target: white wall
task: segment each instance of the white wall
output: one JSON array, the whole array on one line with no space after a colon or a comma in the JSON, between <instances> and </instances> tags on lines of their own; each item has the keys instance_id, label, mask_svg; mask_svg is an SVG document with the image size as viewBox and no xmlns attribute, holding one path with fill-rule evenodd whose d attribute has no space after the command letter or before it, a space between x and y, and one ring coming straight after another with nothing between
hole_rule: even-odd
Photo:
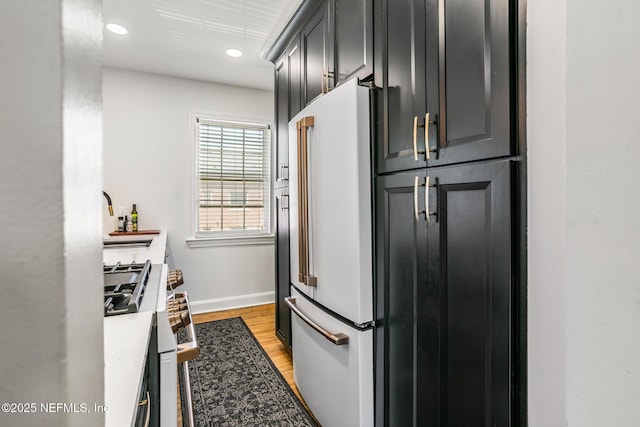
<instances>
[{"instance_id":1,"label":"white wall","mask_svg":"<svg viewBox=\"0 0 640 427\"><path fill-rule=\"evenodd\" d=\"M41 2L4 2L0 14L0 122L2 148L0 159L0 252L1 287L0 310L2 344L0 348L0 403L36 403L36 414L0 414L0 425L23 426L43 425L60 426L103 425L103 414L47 413L40 411L40 402L103 404L103 335L101 245L102 130L101 125L101 71L102 37L101 2L97 0L59 0Z\"/></svg>"},{"instance_id":2,"label":"white wall","mask_svg":"<svg viewBox=\"0 0 640 427\"><path fill-rule=\"evenodd\" d=\"M184 240L194 235L190 229L189 210L190 191L189 162L189 117L190 111L204 111L239 119L261 120L270 124L273 120L273 92L221 85L110 68L105 68L103 79L104 117L104 187L111 195L115 209L125 205L129 214L132 203L136 203L140 218L139 229L167 229L169 245L174 267L182 269L185 280L183 288L189 292L194 304L194 311L235 306L255 302L274 301L274 245L203 248L188 248ZM113 228L113 220L105 216L106 229Z\"/></svg>"},{"instance_id":3,"label":"white wall","mask_svg":"<svg viewBox=\"0 0 640 427\"><path fill-rule=\"evenodd\" d=\"M531 426L640 426L640 242L639 212L640 154L640 83L638 45L640 41L640 5L632 0L610 2L576 0L528 2L528 58L529 264L529 418Z\"/></svg>"}]
</instances>

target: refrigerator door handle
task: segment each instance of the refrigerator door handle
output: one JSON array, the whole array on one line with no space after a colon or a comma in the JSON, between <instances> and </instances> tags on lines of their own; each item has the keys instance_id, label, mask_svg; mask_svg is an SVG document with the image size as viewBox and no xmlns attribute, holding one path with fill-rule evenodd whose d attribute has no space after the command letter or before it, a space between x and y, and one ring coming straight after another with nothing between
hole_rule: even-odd
<instances>
[{"instance_id":1,"label":"refrigerator door handle","mask_svg":"<svg viewBox=\"0 0 640 427\"><path fill-rule=\"evenodd\" d=\"M299 264L298 281L308 286L317 286L317 278L309 274L309 221L308 210L309 204L308 166L307 133L307 129L314 126L314 116L307 116L297 122L298 154L298 244Z\"/></svg>"},{"instance_id":2,"label":"refrigerator door handle","mask_svg":"<svg viewBox=\"0 0 640 427\"><path fill-rule=\"evenodd\" d=\"M301 311L296 305L296 301L294 297L285 297L284 301L292 312L294 312L297 316L314 329L335 345L337 346L341 345L345 345L349 343L349 338L346 334L342 333L333 333L328 331L311 319Z\"/></svg>"}]
</instances>

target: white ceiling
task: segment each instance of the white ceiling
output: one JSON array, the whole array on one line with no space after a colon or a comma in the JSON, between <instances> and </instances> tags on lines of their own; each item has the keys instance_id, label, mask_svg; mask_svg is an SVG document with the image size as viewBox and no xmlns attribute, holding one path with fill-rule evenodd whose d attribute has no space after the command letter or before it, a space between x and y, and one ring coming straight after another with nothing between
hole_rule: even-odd
<instances>
[{"instance_id":1,"label":"white ceiling","mask_svg":"<svg viewBox=\"0 0 640 427\"><path fill-rule=\"evenodd\" d=\"M273 89L273 65L261 57L271 45L300 4L302 0L103 0L103 17L105 23L115 22L126 27L130 32L123 37L104 30L104 65L114 67L212 82L271 90ZM230 57L224 52L229 48L240 49L244 54L239 58Z\"/></svg>"}]
</instances>

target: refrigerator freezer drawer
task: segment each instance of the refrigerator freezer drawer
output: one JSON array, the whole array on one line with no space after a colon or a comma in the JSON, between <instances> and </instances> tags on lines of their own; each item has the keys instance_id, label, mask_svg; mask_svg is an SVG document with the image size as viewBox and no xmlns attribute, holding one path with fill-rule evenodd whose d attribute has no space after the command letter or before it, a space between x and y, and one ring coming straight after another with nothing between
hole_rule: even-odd
<instances>
[{"instance_id":1,"label":"refrigerator freezer drawer","mask_svg":"<svg viewBox=\"0 0 640 427\"><path fill-rule=\"evenodd\" d=\"M292 287L291 294L298 309L314 322L335 335L342 333L348 336L348 344L337 345L297 316L292 313L292 344L294 371L294 378L301 394L322 426L342 427L369 427L373 425L373 330L359 331L334 318L307 301L296 289Z\"/></svg>"}]
</instances>

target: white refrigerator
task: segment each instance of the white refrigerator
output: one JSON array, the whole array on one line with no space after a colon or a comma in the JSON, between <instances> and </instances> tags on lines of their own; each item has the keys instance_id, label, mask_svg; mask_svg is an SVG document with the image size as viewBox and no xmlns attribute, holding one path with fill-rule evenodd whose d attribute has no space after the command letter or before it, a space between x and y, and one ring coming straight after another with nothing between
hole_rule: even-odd
<instances>
[{"instance_id":1,"label":"white refrigerator","mask_svg":"<svg viewBox=\"0 0 640 427\"><path fill-rule=\"evenodd\" d=\"M296 115L289 123L290 253L291 295L286 301L292 312L292 346L295 381L308 406L323 426L373 426L373 311L371 159L369 89L358 85L357 80L351 80L319 98Z\"/></svg>"}]
</instances>

